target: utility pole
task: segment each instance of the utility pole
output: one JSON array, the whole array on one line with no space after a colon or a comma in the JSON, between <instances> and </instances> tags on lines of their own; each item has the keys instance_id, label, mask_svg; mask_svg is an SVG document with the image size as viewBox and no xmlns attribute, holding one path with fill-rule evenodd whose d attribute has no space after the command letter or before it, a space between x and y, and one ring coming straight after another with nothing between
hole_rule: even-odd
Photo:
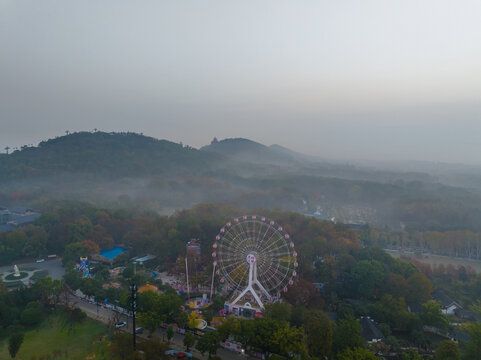
<instances>
[{"instance_id":1,"label":"utility pole","mask_svg":"<svg viewBox=\"0 0 481 360\"><path fill-rule=\"evenodd\" d=\"M133 328L132 332L133 336L133 350L136 351L136 321L135 323L136 317L137 296L137 287L135 283L132 283L130 287L131 293L132 316L133 320Z\"/></svg>"}]
</instances>

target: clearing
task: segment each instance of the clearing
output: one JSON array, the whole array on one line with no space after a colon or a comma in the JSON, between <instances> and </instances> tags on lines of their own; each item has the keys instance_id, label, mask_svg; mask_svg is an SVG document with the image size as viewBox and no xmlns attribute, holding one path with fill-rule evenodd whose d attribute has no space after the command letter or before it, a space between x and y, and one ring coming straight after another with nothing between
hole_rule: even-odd
<instances>
[{"instance_id":1,"label":"clearing","mask_svg":"<svg viewBox=\"0 0 481 360\"><path fill-rule=\"evenodd\" d=\"M45 358L59 360L82 360L87 358L94 359L104 359L108 358L108 340L104 337L108 332L107 327L101 323L88 319L76 324L70 329L70 325L66 321L64 317L60 315L52 315L35 329L31 330L25 332L25 338L15 359L18 360L35 360ZM0 342L0 359L10 359L8 348L8 338ZM89 357L92 353L98 356L93 355Z\"/></svg>"}]
</instances>

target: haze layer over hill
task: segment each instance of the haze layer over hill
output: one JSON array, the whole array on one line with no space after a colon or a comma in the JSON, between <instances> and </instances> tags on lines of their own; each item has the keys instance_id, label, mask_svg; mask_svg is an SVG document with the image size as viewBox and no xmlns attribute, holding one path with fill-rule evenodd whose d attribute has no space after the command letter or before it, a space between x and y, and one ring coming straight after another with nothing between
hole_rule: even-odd
<instances>
[{"instance_id":1,"label":"haze layer over hill","mask_svg":"<svg viewBox=\"0 0 481 360\"><path fill-rule=\"evenodd\" d=\"M0 204L26 204L40 207L48 199L79 199L110 207L131 207L169 214L178 209L190 207L199 202L210 202L232 204L246 208L275 207L353 223L367 223L424 230L440 230L464 228L479 229L481 222L481 198L473 192L440 184L437 177L420 172L403 172L331 162L303 155L278 145L267 146L245 139L216 140L199 150L180 144L132 133L80 132L41 142L38 147L25 147L8 155L0 154Z\"/></svg>"}]
</instances>

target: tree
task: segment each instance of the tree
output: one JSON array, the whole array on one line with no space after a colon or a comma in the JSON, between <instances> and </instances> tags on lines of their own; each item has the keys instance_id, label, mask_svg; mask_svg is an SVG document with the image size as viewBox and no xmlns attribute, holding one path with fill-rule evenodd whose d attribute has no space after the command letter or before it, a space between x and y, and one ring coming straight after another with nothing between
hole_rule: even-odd
<instances>
[{"instance_id":1,"label":"tree","mask_svg":"<svg viewBox=\"0 0 481 360\"><path fill-rule=\"evenodd\" d=\"M21 323L26 326L32 326L37 324L41 322L42 320L43 315L42 311L41 306L38 302L30 302L22 312L21 315Z\"/></svg>"},{"instance_id":2,"label":"tree","mask_svg":"<svg viewBox=\"0 0 481 360\"><path fill-rule=\"evenodd\" d=\"M287 293L283 293L283 298L288 302L295 307L300 306L319 308L323 307L323 300L320 295L316 287L310 282L304 279L301 279L288 288Z\"/></svg>"},{"instance_id":3,"label":"tree","mask_svg":"<svg viewBox=\"0 0 481 360\"><path fill-rule=\"evenodd\" d=\"M412 349L409 349L408 351L402 354L402 360L423 360L423 359L416 350Z\"/></svg>"},{"instance_id":4,"label":"tree","mask_svg":"<svg viewBox=\"0 0 481 360\"><path fill-rule=\"evenodd\" d=\"M193 333L191 332L187 332L184 337L183 343L186 348L188 352L193 345L194 347L195 341L195 337Z\"/></svg>"},{"instance_id":5,"label":"tree","mask_svg":"<svg viewBox=\"0 0 481 360\"><path fill-rule=\"evenodd\" d=\"M139 312L138 315L139 323L148 330L150 337L160 326L162 321L161 320L158 314L152 311L148 311L150 312Z\"/></svg>"},{"instance_id":6,"label":"tree","mask_svg":"<svg viewBox=\"0 0 481 360\"><path fill-rule=\"evenodd\" d=\"M338 354L337 356L337 360L378 360L378 357L377 357L372 353L365 349L360 347L356 347L354 348L348 348L343 351L343 352Z\"/></svg>"},{"instance_id":7,"label":"tree","mask_svg":"<svg viewBox=\"0 0 481 360\"><path fill-rule=\"evenodd\" d=\"M446 330L449 324L448 320L441 310L440 303L433 300L431 300L423 304L423 311L421 315L421 318L425 324L436 327L442 330Z\"/></svg>"},{"instance_id":8,"label":"tree","mask_svg":"<svg viewBox=\"0 0 481 360\"><path fill-rule=\"evenodd\" d=\"M165 357L165 352L168 348L167 344L163 343L158 339L154 338L146 341L143 341L137 345L143 350L144 354L142 359L155 360L163 360Z\"/></svg>"},{"instance_id":9,"label":"tree","mask_svg":"<svg viewBox=\"0 0 481 360\"><path fill-rule=\"evenodd\" d=\"M266 304L263 313L265 317L283 321L289 321L291 317L291 307L292 306L287 303L275 302L277 303L270 304Z\"/></svg>"},{"instance_id":10,"label":"tree","mask_svg":"<svg viewBox=\"0 0 481 360\"><path fill-rule=\"evenodd\" d=\"M337 324L334 328L333 337L333 347L336 353L342 352L348 348L354 348L363 347L364 341L361 335L362 328L358 321L352 316L349 316L344 319L339 320Z\"/></svg>"},{"instance_id":11,"label":"tree","mask_svg":"<svg viewBox=\"0 0 481 360\"><path fill-rule=\"evenodd\" d=\"M350 274L350 284L356 294L358 294L367 298L371 298L375 296L384 283L385 277L385 271L381 263L376 260L363 260L356 263L352 268Z\"/></svg>"},{"instance_id":12,"label":"tree","mask_svg":"<svg viewBox=\"0 0 481 360\"><path fill-rule=\"evenodd\" d=\"M395 329L406 330L414 318L413 314L408 312L403 298L395 298L389 294L385 294L373 307L374 313L374 318L380 323L385 323L389 325L391 329Z\"/></svg>"},{"instance_id":13,"label":"tree","mask_svg":"<svg viewBox=\"0 0 481 360\"><path fill-rule=\"evenodd\" d=\"M53 280L49 277L45 277L38 280L32 285L31 289L35 294L36 297L46 306L51 300L54 303L56 303L61 293L62 289L62 284L60 280Z\"/></svg>"},{"instance_id":14,"label":"tree","mask_svg":"<svg viewBox=\"0 0 481 360\"><path fill-rule=\"evenodd\" d=\"M15 358L15 357L18 352L20 348L22 343L23 343L24 335L23 333L16 333L11 336L9 340L9 344L8 346L10 355L12 359Z\"/></svg>"},{"instance_id":15,"label":"tree","mask_svg":"<svg viewBox=\"0 0 481 360\"><path fill-rule=\"evenodd\" d=\"M305 327L306 339L309 352L310 355L319 358L329 357L331 353L333 332L330 319L322 311L310 312Z\"/></svg>"},{"instance_id":16,"label":"tree","mask_svg":"<svg viewBox=\"0 0 481 360\"><path fill-rule=\"evenodd\" d=\"M461 343L461 347L463 356L462 355L463 360L477 360L481 359L481 323L469 323L464 326L464 331L469 334L469 339L465 342Z\"/></svg>"},{"instance_id":17,"label":"tree","mask_svg":"<svg viewBox=\"0 0 481 360\"><path fill-rule=\"evenodd\" d=\"M200 321L198 312L192 311L188 316L188 324L189 328L194 329L197 327Z\"/></svg>"},{"instance_id":18,"label":"tree","mask_svg":"<svg viewBox=\"0 0 481 360\"><path fill-rule=\"evenodd\" d=\"M425 302L431 299L431 295L433 288L431 281L423 274L419 272L413 274L408 278L409 292L405 299L409 302L420 301L424 303Z\"/></svg>"},{"instance_id":19,"label":"tree","mask_svg":"<svg viewBox=\"0 0 481 360\"><path fill-rule=\"evenodd\" d=\"M303 333L302 329L297 328L293 326L289 326L288 322L283 322L281 326L273 333L268 341L270 344L270 352L281 354L286 356L291 357L299 355L303 358L307 357L307 350L305 344L303 340Z\"/></svg>"},{"instance_id":20,"label":"tree","mask_svg":"<svg viewBox=\"0 0 481 360\"><path fill-rule=\"evenodd\" d=\"M167 334L168 343L170 343L170 341L173 337L174 335L174 331L172 326L170 324L167 329L166 335Z\"/></svg>"},{"instance_id":21,"label":"tree","mask_svg":"<svg viewBox=\"0 0 481 360\"><path fill-rule=\"evenodd\" d=\"M200 351L203 356L206 351L209 355L209 359L210 359L212 354L216 354L216 352L220 345L220 340L218 334L215 332L208 332L197 341L197 344L196 348Z\"/></svg>"},{"instance_id":22,"label":"tree","mask_svg":"<svg viewBox=\"0 0 481 360\"><path fill-rule=\"evenodd\" d=\"M454 341L448 340L443 340L438 347L435 352L434 360L458 360L460 359L460 355L458 346Z\"/></svg>"},{"instance_id":23,"label":"tree","mask_svg":"<svg viewBox=\"0 0 481 360\"><path fill-rule=\"evenodd\" d=\"M112 344L110 350L111 355L111 359L120 360L136 360L137 356L133 350L132 341L131 335L126 333L119 333L121 332L115 334L112 340Z\"/></svg>"}]
</instances>

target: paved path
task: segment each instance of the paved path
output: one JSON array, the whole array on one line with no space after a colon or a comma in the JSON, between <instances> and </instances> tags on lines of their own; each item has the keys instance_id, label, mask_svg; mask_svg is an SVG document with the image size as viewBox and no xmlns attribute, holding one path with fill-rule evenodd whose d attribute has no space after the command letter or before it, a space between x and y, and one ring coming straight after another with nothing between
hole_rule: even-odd
<instances>
[{"instance_id":1,"label":"paved path","mask_svg":"<svg viewBox=\"0 0 481 360\"><path fill-rule=\"evenodd\" d=\"M87 316L95 320L108 324L112 321L123 321L127 322L127 326L122 327L120 330L132 333L132 318L126 315L114 311L114 310L105 308L79 299L73 295L69 295L69 303L74 305L79 308L87 314ZM244 360L255 359L248 356L239 354L222 348L219 348L216 355L225 360ZM176 348L178 350L185 350L183 343L184 335L175 332L173 339L171 339L171 346ZM164 340L167 338L165 329L160 329L151 335ZM204 357L195 349L191 349L190 351L196 358L203 359L208 359L207 353ZM147 334L137 335L144 339L148 339ZM137 321L136 326L139 326Z\"/></svg>"},{"instance_id":2,"label":"paved path","mask_svg":"<svg viewBox=\"0 0 481 360\"><path fill-rule=\"evenodd\" d=\"M61 259L55 259L53 260L47 260L43 262L39 263L34 262L24 263L19 263L15 264L20 268L20 272L22 268L34 268L35 271L46 270L48 271L48 276L55 280L60 280L65 273L65 269L64 269L62 264ZM8 274L13 272L13 265L9 265L0 267L0 274L4 273Z\"/></svg>"}]
</instances>

